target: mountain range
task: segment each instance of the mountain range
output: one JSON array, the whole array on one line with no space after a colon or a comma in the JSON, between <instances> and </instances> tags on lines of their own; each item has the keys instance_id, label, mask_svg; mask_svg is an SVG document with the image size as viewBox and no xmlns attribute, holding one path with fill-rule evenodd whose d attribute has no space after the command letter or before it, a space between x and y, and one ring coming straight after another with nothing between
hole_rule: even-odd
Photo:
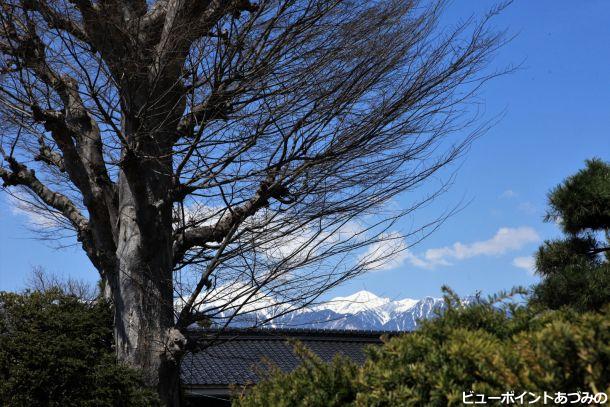
<instances>
[{"instance_id":1,"label":"mountain range","mask_svg":"<svg viewBox=\"0 0 610 407\"><path fill-rule=\"evenodd\" d=\"M344 297L338 297L319 305L293 311L277 317L265 325L266 327L283 328L306 328L329 329L364 330L410 331L416 329L420 321L436 316L435 311L440 310L445 306L444 301L440 298L426 297L419 300L412 299L392 300L388 298L380 297L368 291L360 291L352 295ZM253 322L267 320L274 312L273 306L243 316L234 320L230 325L236 327L252 326Z\"/></svg>"}]
</instances>

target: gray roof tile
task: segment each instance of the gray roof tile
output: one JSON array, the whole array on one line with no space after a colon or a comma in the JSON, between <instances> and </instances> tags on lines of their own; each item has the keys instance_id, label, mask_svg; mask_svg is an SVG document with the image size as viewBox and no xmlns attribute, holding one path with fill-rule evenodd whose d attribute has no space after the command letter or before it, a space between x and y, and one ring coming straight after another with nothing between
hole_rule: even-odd
<instances>
[{"instance_id":1,"label":"gray roof tile","mask_svg":"<svg viewBox=\"0 0 610 407\"><path fill-rule=\"evenodd\" d=\"M184 386L211 385L221 386L233 384L240 385L256 383L262 379L270 363L288 373L299 365L300 361L294 352L294 339L299 341L325 361L331 361L335 355L342 354L361 364L365 360L364 346L381 343L381 336L387 332L361 331L353 331L270 329L247 330L233 329L222 331L209 329L192 332L198 341L204 345L204 349L195 353L187 353L183 359L181 367L181 379Z\"/></svg>"}]
</instances>

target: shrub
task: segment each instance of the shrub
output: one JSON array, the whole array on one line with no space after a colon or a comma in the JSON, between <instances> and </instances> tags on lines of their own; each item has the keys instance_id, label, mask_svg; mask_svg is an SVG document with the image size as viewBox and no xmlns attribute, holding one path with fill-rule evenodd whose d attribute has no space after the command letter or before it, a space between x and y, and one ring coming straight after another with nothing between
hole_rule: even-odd
<instances>
[{"instance_id":1,"label":"shrub","mask_svg":"<svg viewBox=\"0 0 610 407\"><path fill-rule=\"evenodd\" d=\"M269 373L270 379L257 385L255 391L243 395L234 402L239 406L260 406L291 407L299 405L336 407L344 405L355 398L355 380L358 367L347 358L337 356L331 363L326 363L300 344L296 344L295 350L302 360L302 364L291 373L285 374L280 370L272 366Z\"/></svg>"},{"instance_id":2,"label":"shrub","mask_svg":"<svg viewBox=\"0 0 610 407\"><path fill-rule=\"evenodd\" d=\"M329 405L373 406L443 406L462 405L462 392L471 390L478 394L497 395L513 390L517 394L524 391L538 392L549 391L610 391L610 318L610 310L580 314L573 310L549 311L536 311L532 308L514 305L498 307L486 300L467 307L459 307L454 302L440 318L424 322L418 331L389 339L383 346L369 347L367 360L361 368L341 359L328 366L311 358L302 367L291 373L278 373L235 401L235 405L243 407L278 405L324 406Z\"/></svg>"},{"instance_id":3,"label":"shrub","mask_svg":"<svg viewBox=\"0 0 610 407\"><path fill-rule=\"evenodd\" d=\"M148 406L157 405L155 393L143 387L137 373L117 363L113 349L112 316L108 304L103 301L85 302L58 289L52 289L45 292L33 291L22 294L0 293L0 405L17 406Z\"/></svg>"}]
</instances>

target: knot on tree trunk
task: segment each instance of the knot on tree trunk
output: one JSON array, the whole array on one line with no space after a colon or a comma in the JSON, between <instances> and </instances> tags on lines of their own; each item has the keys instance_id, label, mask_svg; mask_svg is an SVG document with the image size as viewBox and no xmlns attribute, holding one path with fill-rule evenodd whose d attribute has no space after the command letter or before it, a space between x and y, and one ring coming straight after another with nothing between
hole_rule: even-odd
<instances>
[{"instance_id":1,"label":"knot on tree trunk","mask_svg":"<svg viewBox=\"0 0 610 407\"><path fill-rule=\"evenodd\" d=\"M166 335L165 346L165 350L163 356L166 361L175 363L177 366L180 362L181 358L184 354L186 350L187 340L185 336L178 329L174 328L170 328Z\"/></svg>"}]
</instances>

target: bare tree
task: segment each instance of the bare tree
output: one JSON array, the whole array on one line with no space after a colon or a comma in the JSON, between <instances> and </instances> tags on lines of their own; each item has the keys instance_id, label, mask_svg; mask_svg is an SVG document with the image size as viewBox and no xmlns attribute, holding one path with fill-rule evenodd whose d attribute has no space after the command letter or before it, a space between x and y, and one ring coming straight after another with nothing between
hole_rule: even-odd
<instances>
[{"instance_id":1,"label":"bare tree","mask_svg":"<svg viewBox=\"0 0 610 407\"><path fill-rule=\"evenodd\" d=\"M86 302L92 302L100 297L99 288L86 281L68 277L62 278L54 274L48 272L43 268L39 266L34 266L32 270L27 282L27 289L43 292L56 289L65 294L74 296Z\"/></svg>"},{"instance_id":2,"label":"bare tree","mask_svg":"<svg viewBox=\"0 0 610 407\"><path fill-rule=\"evenodd\" d=\"M466 114L466 104L485 81L496 75L482 70L503 39L486 26L497 8L480 21L469 20L449 29L438 29L444 1L390 0L364 2L347 0L263 0L256 4L243 0L1 0L0 44L1 174L4 189L29 205L30 209L54 221L56 233L70 229L106 284L105 294L113 301L118 359L143 370L168 406L177 404L177 365L187 343L183 331L195 321L221 314L226 322L238 314L256 309L255 303L269 295L290 306L279 313L314 302L322 292L390 257L400 246L363 259L354 250L398 237L389 230L393 223L435 197L444 187L399 210L387 205L395 195L413 190L457 158L484 126L469 126L476 117Z\"/></svg>"}]
</instances>

